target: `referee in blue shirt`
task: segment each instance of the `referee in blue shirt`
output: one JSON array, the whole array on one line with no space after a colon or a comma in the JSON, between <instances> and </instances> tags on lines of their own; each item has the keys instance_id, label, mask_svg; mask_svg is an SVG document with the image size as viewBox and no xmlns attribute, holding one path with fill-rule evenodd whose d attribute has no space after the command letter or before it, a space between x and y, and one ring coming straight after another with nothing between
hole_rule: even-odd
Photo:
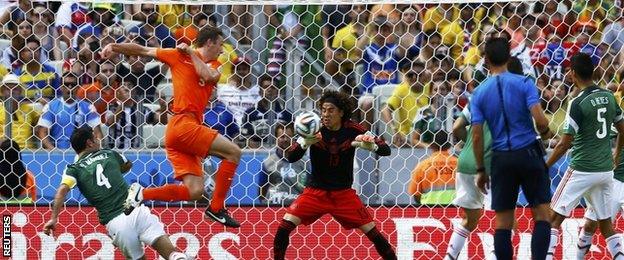
<instances>
[{"instance_id":1,"label":"referee in blue shirt","mask_svg":"<svg viewBox=\"0 0 624 260\"><path fill-rule=\"evenodd\" d=\"M496 219L494 241L495 253L498 260L513 259L513 247L511 241L511 233L515 217L514 213L520 186L532 210L532 215L535 222L532 236L531 249L533 259L545 259L549 245L551 225L548 221L549 205L551 199L550 180L544 159L545 152L535 130L534 121L541 136L544 140L552 137L552 133L548 127L548 121L540 105L538 90L531 78L507 72L507 64L510 58L510 46L507 38L491 38L485 44L485 60L490 72L489 77L476 88L471 102L474 149L477 167L477 185L484 192L490 181L485 172L483 157L483 125L486 121L493 137L491 173L492 208L496 213Z\"/></svg>"}]
</instances>

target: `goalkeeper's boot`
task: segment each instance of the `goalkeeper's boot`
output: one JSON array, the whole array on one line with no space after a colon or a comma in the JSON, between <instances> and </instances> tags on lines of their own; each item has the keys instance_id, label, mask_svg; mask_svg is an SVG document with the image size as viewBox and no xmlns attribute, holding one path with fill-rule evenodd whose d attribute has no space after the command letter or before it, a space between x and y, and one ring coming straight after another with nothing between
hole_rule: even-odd
<instances>
[{"instance_id":1,"label":"goalkeeper's boot","mask_svg":"<svg viewBox=\"0 0 624 260\"><path fill-rule=\"evenodd\" d=\"M230 227L236 228L240 227L240 223L230 216L227 210L224 208L218 211L213 211L209 205L205 211L206 216L214 221L219 223L225 226Z\"/></svg>"},{"instance_id":2,"label":"goalkeeper's boot","mask_svg":"<svg viewBox=\"0 0 624 260\"><path fill-rule=\"evenodd\" d=\"M144 188L138 183L133 183L130 187L128 191L128 195L125 202L124 203L124 213L125 215L129 215L136 207L140 206L143 200L143 190Z\"/></svg>"}]
</instances>

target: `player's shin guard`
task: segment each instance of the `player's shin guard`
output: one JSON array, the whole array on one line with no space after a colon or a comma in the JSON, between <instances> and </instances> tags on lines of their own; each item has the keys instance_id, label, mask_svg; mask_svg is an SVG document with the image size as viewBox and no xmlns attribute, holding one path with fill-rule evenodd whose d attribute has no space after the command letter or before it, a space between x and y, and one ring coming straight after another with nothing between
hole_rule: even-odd
<instances>
[{"instance_id":1,"label":"player's shin guard","mask_svg":"<svg viewBox=\"0 0 624 260\"><path fill-rule=\"evenodd\" d=\"M470 231L460 225L455 227L448 246L445 259L453 260L456 259L464 246L466 240L470 235Z\"/></svg>"},{"instance_id":2,"label":"player's shin guard","mask_svg":"<svg viewBox=\"0 0 624 260\"><path fill-rule=\"evenodd\" d=\"M558 244L559 234L559 230L554 228L551 228L551 231L549 245L548 251L546 259L549 260L550 260L554 259L554 255L556 248Z\"/></svg>"},{"instance_id":3,"label":"player's shin guard","mask_svg":"<svg viewBox=\"0 0 624 260\"><path fill-rule=\"evenodd\" d=\"M550 234L551 226L550 222L544 221L536 221L534 225L533 234L532 232L531 252L534 259L546 259L549 250Z\"/></svg>"},{"instance_id":4,"label":"player's shin guard","mask_svg":"<svg viewBox=\"0 0 624 260\"><path fill-rule=\"evenodd\" d=\"M499 260L511 260L513 257L513 248L511 238L511 230L505 229L496 229L494 236L494 243L496 258Z\"/></svg>"},{"instance_id":5,"label":"player's shin guard","mask_svg":"<svg viewBox=\"0 0 624 260\"><path fill-rule=\"evenodd\" d=\"M623 260L624 258L624 254L622 246L622 240L619 234L615 234L606 239L607 248L612 257L612 259L617 260Z\"/></svg>"},{"instance_id":6,"label":"player's shin guard","mask_svg":"<svg viewBox=\"0 0 624 260\"><path fill-rule=\"evenodd\" d=\"M593 233L587 233L583 228L579 233L579 239L577 243L577 255L576 259L579 260L583 260L589 251L591 247L593 238Z\"/></svg>"},{"instance_id":7,"label":"player's shin guard","mask_svg":"<svg viewBox=\"0 0 624 260\"><path fill-rule=\"evenodd\" d=\"M366 233L366 236L370 239L368 240L372 241L377 251L381 257L385 260L386 260L393 259L391 260L397 259L397 257L392 247L389 243L387 239L382 235L376 227L373 227L371 230Z\"/></svg>"},{"instance_id":8,"label":"player's shin guard","mask_svg":"<svg viewBox=\"0 0 624 260\"><path fill-rule=\"evenodd\" d=\"M167 184L159 187L149 188L145 188L143 191L143 200L147 200L168 201L170 202L175 201L190 201L190 193L188 187L184 185L174 184Z\"/></svg>"},{"instance_id":9,"label":"player's shin guard","mask_svg":"<svg viewBox=\"0 0 624 260\"><path fill-rule=\"evenodd\" d=\"M215 175L215 188L210 204L210 208L213 212L217 212L224 208L224 202L227 194L229 190L238 164L227 160L222 160L217 171Z\"/></svg>"},{"instance_id":10,"label":"player's shin guard","mask_svg":"<svg viewBox=\"0 0 624 260\"><path fill-rule=\"evenodd\" d=\"M283 260L285 256L286 251L289 244L289 236L292 231L297 227L293 222L286 220L282 220L276 232L274 240L274 259L279 260Z\"/></svg>"}]
</instances>

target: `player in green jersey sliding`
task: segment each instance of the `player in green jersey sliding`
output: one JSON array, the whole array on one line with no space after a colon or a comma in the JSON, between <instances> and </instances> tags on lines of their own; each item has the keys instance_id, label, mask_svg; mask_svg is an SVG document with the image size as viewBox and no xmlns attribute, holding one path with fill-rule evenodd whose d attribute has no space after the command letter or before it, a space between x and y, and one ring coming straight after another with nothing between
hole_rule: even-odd
<instances>
[{"instance_id":1,"label":"player in green jersey sliding","mask_svg":"<svg viewBox=\"0 0 624 260\"><path fill-rule=\"evenodd\" d=\"M624 259L621 237L615 233L611 220L612 212L611 206L614 160L616 165L624 143L624 122L621 109L612 93L595 85L592 80L594 66L590 56L584 53L577 53L571 59L571 73L575 86L580 89L580 93L571 100L565 125L564 134L547 162L547 166L551 167L566 153L568 149L573 148L569 168L562 179L552 199L551 236L547 259L553 258L559 237L559 229L564 219L570 216L571 211L578 205L580 198L584 197L587 203L593 210L602 234L606 240L607 248L614 260L620 257ZM612 155L609 133L612 124L618 132L615 156Z\"/></svg>"},{"instance_id":2,"label":"player in green jersey sliding","mask_svg":"<svg viewBox=\"0 0 624 260\"><path fill-rule=\"evenodd\" d=\"M55 196L51 219L44 225L44 234L51 235L58 221L58 217L68 192L76 186L91 205L95 207L101 224L105 225L113 244L119 248L127 259L145 259L143 243L150 245L164 258L172 260L189 259L186 255L176 250L165 232L163 223L144 205L136 208L128 215L124 215L124 205L128 192L128 186L122 175L130 170L132 164L125 157L114 151L100 148L100 141L94 136L93 131L90 127L86 126L75 130L72 134L70 140L72 147L79 157L75 163L68 165L63 174L61 183Z\"/></svg>"}]
</instances>

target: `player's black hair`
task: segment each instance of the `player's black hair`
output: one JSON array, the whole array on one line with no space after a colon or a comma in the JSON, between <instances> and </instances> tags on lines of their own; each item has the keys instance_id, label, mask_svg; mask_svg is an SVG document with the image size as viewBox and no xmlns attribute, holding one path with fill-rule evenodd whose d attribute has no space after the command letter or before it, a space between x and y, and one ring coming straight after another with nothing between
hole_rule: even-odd
<instances>
[{"instance_id":1,"label":"player's black hair","mask_svg":"<svg viewBox=\"0 0 624 260\"><path fill-rule=\"evenodd\" d=\"M451 148L451 144L449 140L449 135L443 130L441 130L434 133L434 139L431 145L432 150L440 150L444 151L449 149Z\"/></svg>"},{"instance_id":2,"label":"player's black hair","mask_svg":"<svg viewBox=\"0 0 624 260\"><path fill-rule=\"evenodd\" d=\"M87 126L83 126L79 128L74 130L70 138L70 142L72 147L78 155L86 149L87 141L93 139L94 135L93 130L91 127Z\"/></svg>"},{"instance_id":3,"label":"player's black hair","mask_svg":"<svg viewBox=\"0 0 624 260\"><path fill-rule=\"evenodd\" d=\"M594 66L592 61L591 56L585 53L579 52L572 56L571 61L571 70L574 71L578 78L582 80L591 80L594 70Z\"/></svg>"},{"instance_id":4,"label":"player's black hair","mask_svg":"<svg viewBox=\"0 0 624 260\"><path fill-rule=\"evenodd\" d=\"M486 41L485 50L485 56L493 66L499 66L503 65L509 61L510 57L510 47L509 40L505 38L499 37L494 37L496 38L491 38Z\"/></svg>"},{"instance_id":5,"label":"player's black hair","mask_svg":"<svg viewBox=\"0 0 624 260\"><path fill-rule=\"evenodd\" d=\"M340 109L343 113L342 122L344 122L350 119L355 108L356 108L356 104L350 96L342 92L331 90L325 90L322 95L318 102L318 107L321 108L324 103L328 102L333 104Z\"/></svg>"},{"instance_id":6,"label":"player's black hair","mask_svg":"<svg viewBox=\"0 0 624 260\"><path fill-rule=\"evenodd\" d=\"M511 57L508 62L507 67L508 71L514 74L523 75L525 75L524 74L521 62L517 57Z\"/></svg>"},{"instance_id":7,"label":"player's black hair","mask_svg":"<svg viewBox=\"0 0 624 260\"><path fill-rule=\"evenodd\" d=\"M26 169L20 157L20 147L16 142L10 139L4 139L0 144L0 152L2 156L0 160L0 177L2 181L0 185L0 195L7 198L15 198L22 194L25 188L26 180Z\"/></svg>"},{"instance_id":8,"label":"player's black hair","mask_svg":"<svg viewBox=\"0 0 624 260\"><path fill-rule=\"evenodd\" d=\"M211 26L204 26L198 33L198 35L194 43L198 47L203 47L209 40L212 41L216 41L219 37L223 37L223 33L222 32L219 28Z\"/></svg>"}]
</instances>

